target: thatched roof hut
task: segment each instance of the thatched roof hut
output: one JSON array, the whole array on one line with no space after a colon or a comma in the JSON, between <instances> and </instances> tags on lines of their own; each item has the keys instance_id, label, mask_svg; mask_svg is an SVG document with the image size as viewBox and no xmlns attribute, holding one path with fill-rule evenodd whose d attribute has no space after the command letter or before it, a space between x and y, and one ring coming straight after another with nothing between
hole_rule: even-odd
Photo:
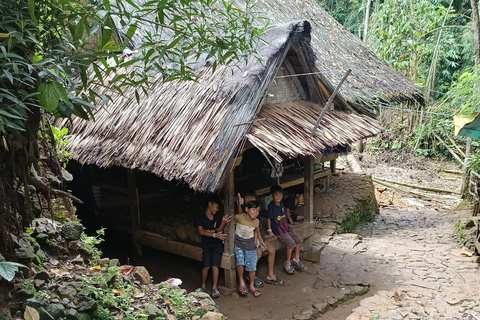
<instances>
[{"instance_id":1,"label":"thatched roof hut","mask_svg":"<svg viewBox=\"0 0 480 320\"><path fill-rule=\"evenodd\" d=\"M96 122L73 119L69 149L73 159L103 167L117 165L132 169L138 169L154 173L167 179L185 181L195 190L214 191L221 187L233 165L234 158L243 151L246 144L256 146L264 153L276 158L315 155L326 149L345 144L377 134L382 130L377 122L365 116L344 112L349 107L340 101L335 102L336 112L327 112L315 134L311 135L313 127L329 95L329 82L319 82L315 70L315 57L310 45L311 25L306 21L296 21L271 28L264 37L266 44L259 46L258 50L261 61L254 57L242 68L221 66L213 73L208 62L198 64L199 82L172 82L164 84L158 75L148 96L141 96L141 105L136 104L132 88L125 88L123 95L111 91L113 102L106 108L99 109L95 116ZM313 102L300 101L278 104L297 100L308 100ZM305 73L311 74L307 76L294 76Z\"/></svg>"},{"instance_id":2,"label":"thatched roof hut","mask_svg":"<svg viewBox=\"0 0 480 320\"><path fill-rule=\"evenodd\" d=\"M340 90L340 95L359 112L366 114L373 115L373 108L379 101L393 104L402 103L413 103L418 102L423 104L423 95L419 89L402 75L394 70L374 53L369 47L322 9L316 0L293 1L289 0L257 0L255 9L269 17L274 24L292 20L304 19L309 21L312 25L311 44L313 50L318 57L315 66L330 83L337 84L348 69L353 70ZM240 5L241 1L236 1Z\"/></svg>"}]
</instances>

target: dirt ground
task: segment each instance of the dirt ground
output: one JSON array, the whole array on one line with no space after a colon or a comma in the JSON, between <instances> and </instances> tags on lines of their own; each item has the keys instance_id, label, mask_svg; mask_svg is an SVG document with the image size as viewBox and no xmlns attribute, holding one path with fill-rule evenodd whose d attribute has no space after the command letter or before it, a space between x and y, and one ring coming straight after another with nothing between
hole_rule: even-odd
<instances>
[{"instance_id":1,"label":"dirt ground","mask_svg":"<svg viewBox=\"0 0 480 320\"><path fill-rule=\"evenodd\" d=\"M292 314L299 310L311 308L313 304L328 300L336 295L348 285L361 284L370 286L370 291L340 304L323 315L321 320L346 319L359 304L361 300L373 295L382 290L392 289L396 284L395 276L382 273L381 277L375 275L375 270L382 267L377 265L374 259L362 257L350 261L344 266L341 237L349 237L349 235L338 236L332 239L335 246L327 245L322 252L321 261L317 263L305 262L306 270L292 275L286 274L281 266L286 256L284 249L276 253L275 273L287 283L283 288L267 284L261 290L262 296L256 299L250 294L246 297L240 297L235 290L224 288L223 273L220 274L220 289L222 296L216 300L222 314L233 320L241 320L292 319ZM398 159L392 156L374 156L363 154L359 156L361 165L366 173L378 178L455 191L460 188L461 179L459 175L444 172L445 169L458 170L454 163L428 161L420 158ZM200 287L200 262L151 249L145 248L143 258L130 257L129 243L126 239L124 243L116 237L115 246L105 246L104 251L107 256L120 258L121 262L146 266L156 283L171 277L179 278L183 281L182 288L192 291ZM461 202L457 194L427 192L399 186L397 190L375 183L377 201L384 210L436 210L440 212L450 212ZM267 270L266 257L259 261L257 274L261 278L265 277ZM337 169L341 173L350 171L346 158L342 156L337 163ZM342 196L330 200L342 204ZM341 184L332 187L342 188ZM375 222L371 226L375 229Z\"/></svg>"}]
</instances>

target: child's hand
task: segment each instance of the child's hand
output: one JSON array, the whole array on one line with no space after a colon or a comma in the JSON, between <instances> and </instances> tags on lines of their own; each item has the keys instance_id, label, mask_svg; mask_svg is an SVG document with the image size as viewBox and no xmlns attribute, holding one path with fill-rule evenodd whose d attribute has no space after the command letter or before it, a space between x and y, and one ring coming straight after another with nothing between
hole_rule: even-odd
<instances>
[{"instance_id":1,"label":"child's hand","mask_svg":"<svg viewBox=\"0 0 480 320\"><path fill-rule=\"evenodd\" d=\"M232 214L226 214L228 215L224 215L222 219L222 222L227 223L231 221L232 219Z\"/></svg>"},{"instance_id":2,"label":"child's hand","mask_svg":"<svg viewBox=\"0 0 480 320\"><path fill-rule=\"evenodd\" d=\"M226 233L223 233L223 230L221 233L217 233L216 235L216 239L217 238L223 241L226 239L227 235Z\"/></svg>"},{"instance_id":3,"label":"child's hand","mask_svg":"<svg viewBox=\"0 0 480 320\"><path fill-rule=\"evenodd\" d=\"M267 249L267 247L265 243L262 243L260 246L262 252L266 251Z\"/></svg>"},{"instance_id":4,"label":"child's hand","mask_svg":"<svg viewBox=\"0 0 480 320\"><path fill-rule=\"evenodd\" d=\"M244 198L241 197L240 193L237 193L238 199L237 201L240 206L242 206L244 203Z\"/></svg>"},{"instance_id":5,"label":"child's hand","mask_svg":"<svg viewBox=\"0 0 480 320\"><path fill-rule=\"evenodd\" d=\"M274 236L273 232L269 231L265 237L266 239L271 238L275 238L275 234Z\"/></svg>"}]
</instances>

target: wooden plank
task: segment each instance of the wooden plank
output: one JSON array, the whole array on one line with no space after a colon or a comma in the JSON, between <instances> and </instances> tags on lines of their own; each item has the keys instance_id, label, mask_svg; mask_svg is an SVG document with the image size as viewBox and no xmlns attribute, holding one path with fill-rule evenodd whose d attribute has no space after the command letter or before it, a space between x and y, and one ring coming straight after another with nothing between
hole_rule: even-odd
<instances>
[{"instance_id":1,"label":"wooden plank","mask_svg":"<svg viewBox=\"0 0 480 320\"><path fill-rule=\"evenodd\" d=\"M298 78L298 77L295 76L291 78L296 86L299 92L302 99L303 100L307 100L307 95L301 83ZM295 75L296 73L287 57L285 60L284 58L284 63L290 75Z\"/></svg>"},{"instance_id":2,"label":"wooden plank","mask_svg":"<svg viewBox=\"0 0 480 320\"><path fill-rule=\"evenodd\" d=\"M304 183L304 177L300 178L282 183L280 185L283 189ZM328 169L315 173L314 175L314 179L317 179L331 175L331 173L330 169ZM254 190L258 197L260 195L267 194L270 192L270 188L271 186L265 188Z\"/></svg>"},{"instance_id":3,"label":"wooden plank","mask_svg":"<svg viewBox=\"0 0 480 320\"><path fill-rule=\"evenodd\" d=\"M304 201L305 205L304 214L304 220L308 223L313 222L313 202L314 192L313 192L315 180L314 175L314 158L311 156L307 156L304 161L305 169L305 175L304 180L305 178ZM304 250L308 251L312 250L313 244L311 237L304 240Z\"/></svg>"},{"instance_id":4,"label":"wooden plank","mask_svg":"<svg viewBox=\"0 0 480 320\"><path fill-rule=\"evenodd\" d=\"M199 246L171 240L159 234L141 229L136 229L133 235L134 241L140 244L160 250L172 253L195 260L200 261L202 260L202 248ZM302 223L291 226L294 231L303 239L312 237L315 231L313 223ZM235 258L234 254L230 254L224 253L222 259L221 268L226 269L235 269ZM284 246L277 238L269 239L267 240L278 250L282 249ZM266 251L263 255L267 255Z\"/></svg>"},{"instance_id":5,"label":"wooden plank","mask_svg":"<svg viewBox=\"0 0 480 320\"><path fill-rule=\"evenodd\" d=\"M332 160L330 160L330 170L332 174L335 174L336 172L336 159Z\"/></svg>"},{"instance_id":6,"label":"wooden plank","mask_svg":"<svg viewBox=\"0 0 480 320\"><path fill-rule=\"evenodd\" d=\"M315 158L316 160L316 162L320 162L321 163L334 160L338 158L339 156L339 154L337 153L330 153L332 154L324 155L320 155Z\"/></svg>"},{"instance_id":7,"label":"wooden plank","mask_svg":"<svg viewBox=\"0 0 480 320\"><path fill-rule=\"evenodd\" d=\"M294 230L303 240L310 238L314 235L315 231L313 223L309 223L305 222L304 223L296 224L291 226L292 230ZM278 239L279 238L270 238L266 240L269 244L271 244L276 250L280 250L285 247L284 246ZM263 251L262 256L266 256L268 253ZM304 247L305 249L305 244Z\"/></svg>"}]
</instances>

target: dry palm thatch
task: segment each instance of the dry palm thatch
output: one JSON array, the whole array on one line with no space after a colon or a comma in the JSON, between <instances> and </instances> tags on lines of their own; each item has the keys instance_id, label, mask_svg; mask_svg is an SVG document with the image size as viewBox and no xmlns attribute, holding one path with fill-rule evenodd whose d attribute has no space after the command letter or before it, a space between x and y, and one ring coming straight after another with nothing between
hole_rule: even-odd
<instances>
[{"instance_id":1,"label":"dry palm thatch","mask_svg":"<svg viewBox=\"0 0 480 320\"><path fill-rule=\"evenodd\" d=\"M423 104L423 96L419 89L402 75L394 71L387 63L382 60L365 44L358 38L348 31L322 9L316 0L293 1L289 0L258 0L256 4L256 10L263 12L270 18L272 24L284 21L303 19L308 20L312 26L311 43L313 50L319 59L316 62L316 67L329 82L336 85L348 69L352 69L352 73L340 90L340 96L353 106L358 112L372 115L372 107L376 105L376 100L390 103L413 102L417 101ZM240 5L241 1L235 1Z\"/></svg>"},{"instance_id":2,"label":"dry palm thatch","mask_svg":"<svg viewBox=\"0 0 480 320\"><path fill-rule=\"evenodd\" d=\"M234 67L220 66L213 74L207 61L203 63L203 68L198 68L199 82L179 82L161 83L161 74L152 82L150 94L140 96L141 105L136 104L132 88L125 87L123 94L108 92L113 98L113 103L98 110L95 115L95 122L75 118L70 126L69 150L72 154L72 158L82 163L96 164L100 167L118 165L131 169L138 169L151 172L170 180L174 179L185 181L195 190L213 191L221 187L231 166L232 161L250 127L242 124L250 122L256 118L261 106L261 102L274 79L291 45L297 43L312 64L315 59L309 45L310 25L307 21L297 21L278 26L269 30L264 39L266 43L258 47L260 60L254 57L243 67ZM99 93L105 93L102 88L95 88ZM66 121L59 125L69 125Z\"/></svg>"},{"instance_id":3,"label":"dry palm thatch","mask_svg":"<svg viewBox=\"0 0 480 320\"><path fill-rule=\"evenodd\" d=\"M281 163L283 157L293 158L298 156L315 155L323 153L327 149L347 145L353 142L378 134L383 130L377 121L365 116L338 111L327 112L322 119L320 125L312 136L312 131L322 108L318 105L305 101L295 101L281 104L263 105L258 117L263 121L256 121L247 137L251 144Z\"/></svg>"}]
</instances>

